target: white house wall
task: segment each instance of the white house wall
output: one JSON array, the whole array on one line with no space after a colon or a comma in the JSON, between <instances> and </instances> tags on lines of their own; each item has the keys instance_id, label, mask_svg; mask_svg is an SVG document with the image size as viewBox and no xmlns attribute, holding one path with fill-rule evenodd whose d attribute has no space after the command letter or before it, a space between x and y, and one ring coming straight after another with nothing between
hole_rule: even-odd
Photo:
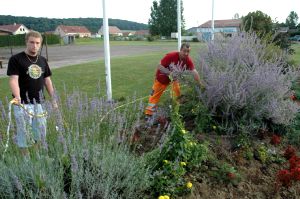
<instances>
[{"instance_id":1,"label":"white house wall","mask_svg":"<svg viewBox=\"0 0 300 199\"><path fill-rule=\"evenodd\" d=\"M18 28L18 30L14 32L13 31L13 35L21 34L25 34L30 31L29 30L29 29L22 25Z\"/></svg>"}]
</instances>

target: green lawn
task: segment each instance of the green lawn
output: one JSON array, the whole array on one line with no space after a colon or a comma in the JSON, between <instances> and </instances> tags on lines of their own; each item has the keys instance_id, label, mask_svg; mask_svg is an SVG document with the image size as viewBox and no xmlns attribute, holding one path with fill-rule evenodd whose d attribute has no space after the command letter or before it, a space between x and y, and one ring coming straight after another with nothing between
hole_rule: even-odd
<instances>
[{"instance_id":1,"label":"green lawn","mask_svg":"<svg viewBox=\"0 0 300 199\"><path fill-rule=\"evenodd\" d=\"M134 94L139 97L148 95L151 91L151 87L153 82L156 67L160 60L167 52L162 50L161 52L149 53L143 55L114 58L111 59L112 93L114 99L117 99L129 96ZM104 59L96 61L61 68L53 69L52 80L58 92L63 93L65 88L73 90L74 89L86 92L89 96L93 96L95 94L102 96L106 95L105 83L105 68ZM1 91L0 96L0 100L4 100L6 96L10 96L7 78L0 78ZM198 49L204 44L198 43L192 43L193 50L191 55L195 60L198 53ZM174 45L174 49L178 48L176 42L166 42L165 45ZM144 44L138 41L132 43L135 45L142 45ZM119 42L111 42L115 45L120 45L123 41ZM128 45L132 42L125 42L121 45ZM151 43L149 41L145 44ZM150 44L154 46L154 43Z\"/></svg>"},{"instance_id":2,"label":"green lawn","mask_svg":"<svg viewBox=\"0 0 300 199\"><path fill-rule=\"evenodd\" d=\"M295 54L292 55L292 58L295 62L298 67L300 64L300 43L296 43L298 44L293 44L292 47L295 51Z\"/></svg>"},{"instance_id":3,"label":"green lawn","mask_svg":"<svg viewBox=\"0 0 300 199\"><path fill-rule=\"evenodd\" d=\"M177 47L177 41L175 40L157 41L148 42L147 40L145 41L119 41L111 40L109 41L111 46L129 45L134 46L140 45L147 46L163 46L165 45ZM103 39L97 38L79 38L75 40L76 45L103 45Z\"/></svg>"},{"instance_id":4,"label":"green lawn","mask_svg":"<svg viewBox=\"0 0 300 199\"><path fill-rule=\"evenodd\" d=\"M130 96L135 94L138 97L146 96L150 93L156 67L162 57L166 52L162 51L143 55L114 58L111 59L112 93L114 99L117 99ZM104 60L97 61L81 64L55 69L53 69L53 73L52 80L57 90L60 94L64 94L64 88L71 90L79 90L88 94L88 96L93 96L97 93L97 96L106 96L105 81L105 69ZM6 96L10 97L10 93L8 85L8 78L0 78L0 84L1 88L0 97L0 101L5 101ZM192 51L191 55L194 60L198 60L199 49L204 45L200 43L192 43ZM299 66L300 62L300 44L296 44L293 46L297 53L293 55L293 58ZM117 41L112 43L112 45L120 45L121 42L124 45L143 45L144 42L137 41L132 43L132 42ZM177 46L177 42L162 42L158 45L174 45L175 50ZM157 44L150 42L146 42L146 45Z\"/></svg>"}]
</instances>

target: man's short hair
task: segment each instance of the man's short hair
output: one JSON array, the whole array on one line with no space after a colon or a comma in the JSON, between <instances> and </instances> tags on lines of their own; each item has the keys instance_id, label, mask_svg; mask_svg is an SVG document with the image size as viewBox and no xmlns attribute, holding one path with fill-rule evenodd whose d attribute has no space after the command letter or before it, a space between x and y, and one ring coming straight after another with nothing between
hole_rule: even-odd
<instances>
[{"instance_id":1,"label":"man's short hair","mask_svg":"<svg viewBox=\"0 0 300 199\"><path fill-rule=\"evenodd\" d=\"M184 48L184 47L189 48L190 48L190 44L187 42L183 42L185 43L182 43L180 50Z\"/></svg>"},{"instance_id":2,"label":"man's short hair","mask_svg":"<svg viewBox=\"0 0 300 199\"><path fill-rule=\"evenodd\" d=\"M28 31L30 32L26 33L25 38L25 42L27 42L30 36L31 37L40 38L41 39L41 43L43 39L41 33L40 33L36 31Z\"/></svg>"}]
</instances>

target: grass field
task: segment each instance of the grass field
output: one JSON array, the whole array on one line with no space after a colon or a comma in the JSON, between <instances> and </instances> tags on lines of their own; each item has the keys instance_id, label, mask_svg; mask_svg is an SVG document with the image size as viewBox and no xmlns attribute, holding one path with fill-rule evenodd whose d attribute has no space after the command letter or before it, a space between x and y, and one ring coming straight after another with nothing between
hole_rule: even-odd
<instances>
[{"instance_id":1,"label":"grass field","mask_svg":"<svg viewBox=\"0 0 300 199\"><path fill-rule=\"evenodd\" d=\"M115 58L111 58L111 70L113 94L113 98L117 99L129 96L135 94L138 96L144 96L150 93L156 67L162 57L166 52L162 51L162 52L149 53L141 56L130 56ZM102 96L106 95L105 86L105 64L103 58L102 60L55 69L51 70L53 71L52 80L58 92L63 92L64 88L71 89L77 89L88 94L90 96L96 94ZM0 78L1 91L0 96L0 100L4 100L6 96L10 96L10 92L8 86L8 78ZM193 58L196 59L199 49L204 44L198 43L192 43L193 48L192 53ZM176 42L169 42L164 45L174 45L174 49L178 48ZM143 43L150 45L149 42L132 42L135 45L143 45ZM123 42L111 42L115 45L119 45ZM125 42L121 45L129 45L130 42ZM151 46L156 44L151 42Z\"/></svg>"},{"instance_id":2,"label":"grass field","mask_svg":"<svg viewBox=\"0 0 300 199\"><path fill-rule=\"evenodd\" d=\"M146 96L150 93L156 67L162 57L167 52L155 52L155 53L136 56L130 56L111 59L112 93L114 99L118 99L134 95L138 97ZM65 88L73 90L74 89L86 92L88 96L106 96L105 79L105 66L103 58L102 60L55 69L53 69L53 74L52 79L58 93L63 93ZM140 41L136 42L124 41L113 41L110 45L174 45L174 49L178 48L176 42L152 42ZM1 89L0 96L0 100L5 101L6 96L10 97L10 93L8 85L8 78L0 78L0 83ZM198 59L199 49L203 47L203 43L192 43L192 51L191 56L198 65ZM298 66L300 63L300 44L295 44L293 47L297 53L291 56ZM89 44L100 44L101 41L91 42ZM89 41L81 41L79 45L83 45L83 43L89 43Z\"/></svg>"}]
</instances>

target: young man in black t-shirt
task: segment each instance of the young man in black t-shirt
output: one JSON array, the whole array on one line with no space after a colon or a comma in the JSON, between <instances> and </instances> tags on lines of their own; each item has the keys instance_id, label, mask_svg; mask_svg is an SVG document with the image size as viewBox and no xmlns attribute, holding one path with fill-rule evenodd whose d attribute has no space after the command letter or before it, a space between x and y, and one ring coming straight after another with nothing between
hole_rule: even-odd
<instances>
[{"instance_id":1,"label":"young man in black t-shirt","mask_svg":"<svg viewBox=\"0 0 300 199\"><path fill-rule=\"evenodd\" d=\"M37 143L45 139L46 133L46 116L43 116L44 111L41 104L44 99L43 90L45 86L52 100L53 107L57 109L57 105L54 99L54 90L50 76L52 74L46 59L38 54L42 43L42 37L40 33L35 31L30 31L25 35L26 50L11 57L8 64L7 75L10 76L9 83L15 103L14 111L17 127L17 131L16 142L21 151L25 156L28 152L26 148L30 145L28 136L32 142ZM24 106L17 106L21 104Z\"/></svg>"}]
</instances>

